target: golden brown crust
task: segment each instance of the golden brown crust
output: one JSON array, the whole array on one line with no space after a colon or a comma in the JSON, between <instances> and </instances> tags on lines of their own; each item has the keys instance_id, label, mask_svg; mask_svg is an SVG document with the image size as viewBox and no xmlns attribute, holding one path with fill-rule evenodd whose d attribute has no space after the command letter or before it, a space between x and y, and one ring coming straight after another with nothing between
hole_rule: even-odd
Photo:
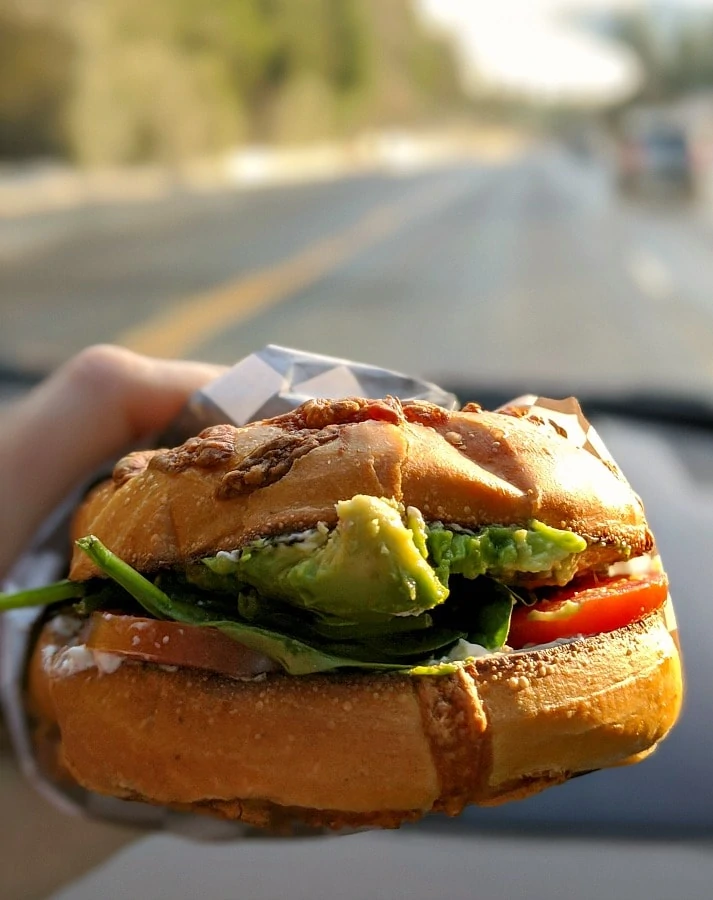
<instances>
[{"instance_id":1,"label":"golden brown crust","mask_svg":"<svg viewBox=\"0 0 713 900\"><path fill-rule=\"evenodd\" d=\"M445 676L414 677L376 674L278 675L247 683L185 669L169 671L147 663L125 662L110 675L91 669L67 676L45 667L55 716L61 733L63 762L81 784L98 792L223 815L256 824L276 826L295 818L314 826L338 827L368 825L391 827L435 809L456 815L467 803L490 804L523 797L582 772L621 763L654 747L675 723L682 701L682 678L678 650L661 611L616 632L531 651L482 657Z\"/></svg>"},{"instance_id":2,"label":"golden brown crust","mask_svg":"<svg viewBox=\"0 0 713 900\"><path fill-rule=\"evenodd\" d=\"M461 412L450 412L428 403L354 399L310 401L289 414L240 428L224 425L209 428L176 449L131 454L117 464L113 480L95 490L78 513L74 534L94 533L125 561L144 571L240 546L255 537L308 528L320 521L335 523L335 502L362 493L388 497L419 508L427 520L473 526L489 524L524 524L533 517L557 528L568 528L587 538L592 546L580 557L579 571L620 559L624 544L636 555L649 550L652 542L640 502L623 477L582 448L577 448L549 423L479 410L471 405ZM69 576L80 581L99 573L84 554L76 549Z\"/></svg>"}]
</instances>

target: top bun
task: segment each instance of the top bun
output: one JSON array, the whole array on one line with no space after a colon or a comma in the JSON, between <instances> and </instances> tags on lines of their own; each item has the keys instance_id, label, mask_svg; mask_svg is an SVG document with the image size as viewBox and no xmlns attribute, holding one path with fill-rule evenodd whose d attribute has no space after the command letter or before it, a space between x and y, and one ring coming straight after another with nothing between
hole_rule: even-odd
<instances>
[{"instance_id":1,"label":"top bun","mask_svg":"<svg viewBox=\"0 0 713 900\"><path fill-rule=\"evenodd\" d=\"M455 413L425 402L402 402L389 396L385 399L311 400L288 414L244 426L221 425L208 428L175 449L135 452L118 461L111 479L97 487L78 510L73 527L75 538L91 532L131 566L145 572L238 547L258 537L303 530L322 522L336 524L335 502L361 494L391 498L420 510L426 520L472 527L491 524L523 525L533 518L557 528L569 529L586 538L590 547L578 557L580 572L648 551L653 545L641 502L619 471L571 442L557 425L518 414L517 409L493 414L470 404ZM102 574L78 548L71 563L70 578L81 581Z\"/></svg>"}]
</instances>

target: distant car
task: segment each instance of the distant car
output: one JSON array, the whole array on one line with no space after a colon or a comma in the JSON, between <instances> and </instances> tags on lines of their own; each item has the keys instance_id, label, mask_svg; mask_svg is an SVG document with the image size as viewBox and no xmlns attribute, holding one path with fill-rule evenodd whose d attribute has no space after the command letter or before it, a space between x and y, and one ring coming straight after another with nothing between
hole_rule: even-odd
<instances>
[{"instance_id":1,"label":"distant car","mask_svg":"<svg viewBox=\"0 0 713 900\"><path fill-rule=\"evenodd\" d=\"M623 191L633 193L655 193L661 190L673 190L682 195L691 195L695 188L695 177L694 156L686 131L679 126L667 124L655 124L640 132L627 135L620 144L618 158L618 170L619 186Z\"/></svg>"}]
</instances>

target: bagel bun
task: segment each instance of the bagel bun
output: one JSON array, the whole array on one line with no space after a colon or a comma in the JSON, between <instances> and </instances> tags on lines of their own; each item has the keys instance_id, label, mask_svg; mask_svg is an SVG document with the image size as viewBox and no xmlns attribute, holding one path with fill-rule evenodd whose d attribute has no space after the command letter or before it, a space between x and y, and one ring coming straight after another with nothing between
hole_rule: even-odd
<instances>
[{"instance_id":1,"label":"bagel bun","mask_svg":"<svg viewBox=\"0 0 713 900\"><path fill-rule=\"evenodd\" d=\"M176 448L131 453L116 464L112 478L96 487L75 514L69 580L58 585L28 669L28 702L42 735L55 736L57 767L91 791L278 828L295 821L316 827L394 827L433 811L456 815L468 804L495 804L527 796L581 773L644 758L676 722L682 699L682 674L668 590L640 500L617 467L574 443L560 426L516 409L490 413L471 403L459 411L390 398L309 401L288 414L242 427L214 426Z\"/></svg>"},{"instance_id":2,"label":"bagel bun","mask_svg":"<svg viewBox=\"0 0 713 900\"><path fill-rule=\"evenodd\" d=\"M682 700L682 672L677 645L661 610L617 631L521 652L497 653L461 663L450 674L420 677L372 673L323 674L301 677L278 674L248 682L204 672L127 660L110 672L91 667L67 676L37 662L57 640L50 621L37 645L30 690L43 714L57 724L61 737L60 758L65 769L83 786L99 793L217 815L276 830L295 821L314 827L394 827L435 810L456 816L468 804L490 805L527 797L579 774L640 758L652 751L677 720Z\"/></svg>"}]
</instances>

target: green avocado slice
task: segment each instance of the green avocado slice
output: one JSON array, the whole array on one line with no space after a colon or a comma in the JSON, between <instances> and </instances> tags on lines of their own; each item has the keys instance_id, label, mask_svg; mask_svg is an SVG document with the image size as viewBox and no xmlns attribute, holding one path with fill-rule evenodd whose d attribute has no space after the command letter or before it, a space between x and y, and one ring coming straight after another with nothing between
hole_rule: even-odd
<instances>
[{"instance_id":1,"label":"green avocado slice","mask_svg":"<svg viewBox=\"0 0 713 900\"><path fill-rule=\"evenodd\" d=\"M213 577L239 586L250 585L260 594L309 611L327 621L361 624L394 622L394 617L417 617L443 603L449 594L449 579L455 574L471 580L486 574L505 583L516 584L521 573L544 573L559 583L566 583L575 572L577 557L587 546L585 539L569 531L553 528L533 519L527 527L490 525L474 532L437 523L426 526L418 509L404 509L393 500L358 494L350 500L337 503L338 524L331 531L323 525L306 533L259 540L241 549L202 560Z\"/></svg>"},{"instance_id":2,"label":"green avocado slice","mask_svg":"<svg viewBox=\"0 0 713 900\"><path fill-rule=\"evenodd\" d=\"M578 555L587 548L586 539L572 532L554 528L532 519L527 528L489 525L475 533L463 530L455 531L441 525L431 526L428 531L427 544L429 558L440 580L447 585L451 575L461 575L469 579L487 574L506 583L517 583L519 575L533 573L548 574L559 584L565 584L573 577Z\"/></svg>"},{"instance_id":3,"label":"green avocado slice","mask_svg":"<svg viewBox=\"0 0 713 900\"><path fill-rule=\"evenodd\" d=\"M417 616L441 604L448 595L448 589L425 558L425 528L421 516L411 511L404 525L402 508L395 501L358 494L352 499L336 503L338 521L334 530L318 529L303 540L260 540L233 554L222 554L203 562L218 575L232 572L239 581L247 583L266 596L276 598L320 615L361 623L381 622L393 616Z\"/></svg>"}]
</instances>

